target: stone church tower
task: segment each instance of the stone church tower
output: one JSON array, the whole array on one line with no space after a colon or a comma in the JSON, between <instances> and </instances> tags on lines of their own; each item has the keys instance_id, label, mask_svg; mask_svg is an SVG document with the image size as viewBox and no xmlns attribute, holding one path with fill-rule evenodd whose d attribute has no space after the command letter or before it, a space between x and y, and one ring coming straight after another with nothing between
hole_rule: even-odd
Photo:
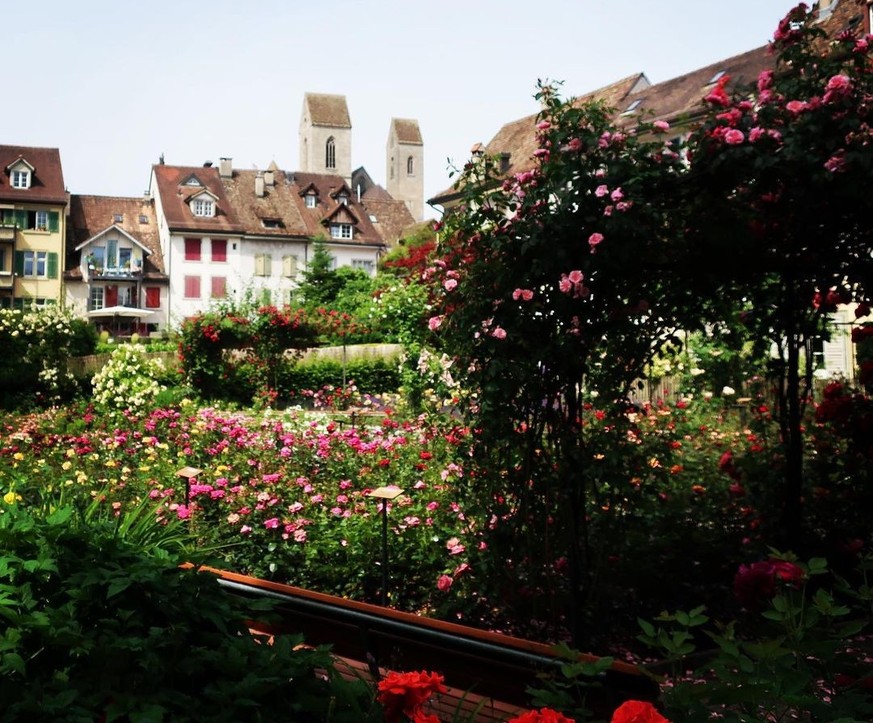
<instances>
[{"instance_id":1,"label":"stone church tower","mask_svg":"<svg viewBox=\"0 0 873 723\"><path fill-rule=\"evenodd\" d=\"M423 142L417 120L392 118L386 149L387 174L387 191L395 199L404 201L416 221L421 221L423 217L424 186L423 179Z\"/></svg>"},{"instance_id":2,"label":"stone church tower","mask_svg":"<svg viewBox=\"0 0 873 723\"><path fill-rule=\"evenodd\" d=\"M340 175L347 184L351 184L351 123L345 96L311 93L305 93L299 132L300 151L299 158L299 169L304 172Z\"/></svg>"}]
</instances>

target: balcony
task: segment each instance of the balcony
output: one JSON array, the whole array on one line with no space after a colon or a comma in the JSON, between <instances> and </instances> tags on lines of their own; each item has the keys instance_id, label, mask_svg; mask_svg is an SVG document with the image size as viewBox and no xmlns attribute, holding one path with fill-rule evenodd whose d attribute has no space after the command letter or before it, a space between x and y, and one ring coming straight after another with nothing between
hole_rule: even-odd
<instances>
[{"instance_id":1,"label":"balcony","mask_svg":"<svg viewBox=\"0 0 873 723\"><path fill-rule=\"evenodd\" d=\"M0 224L0 242L14 242L15 239L16 227L12 225L6 225Z\"/></svg>"},{"instance_id":2,"label":"balcony","mask_svg":"<svg viewBox=\"0 0 873 723\"><path fill-rule=\"evenodd\" d=\"M133 269L116 267L99 267L95 268L89 268L89 274L92 279L114 280L135 280L141 278L142 274L142 270L138 267Z\"/></svg>"},{"instance_id":3,"label":"balcony","mask_svg":"<svg viewBox=\"0 0 873 723\"><path fill-rule=\"evenodd\" d=\"M14 276L11 271L0 271L0 290L8 290L13 288L14 284Z\"/></svg>"}]
</instances>

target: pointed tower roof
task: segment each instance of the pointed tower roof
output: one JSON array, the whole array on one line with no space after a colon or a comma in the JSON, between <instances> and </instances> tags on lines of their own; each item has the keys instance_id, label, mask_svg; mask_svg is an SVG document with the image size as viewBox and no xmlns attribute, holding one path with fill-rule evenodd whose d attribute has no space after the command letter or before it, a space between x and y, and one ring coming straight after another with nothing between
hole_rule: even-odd
<instances>
[{"instance_id":1,"label":"pointed tower roof","mask_svg":"<svg viewBox=\"0 0 873 723\"><path fill-rule=\"evenodd\" d=\"M413 119L406 119L392 118L391 122L392 132L396 134L398 142L406 144L423 145L423 143L418 121Z\"/></svg>"},{"instance_id":2,"label":"pointed tower roof","mask_svg":"<svg viewBox=\"0 0 873 723\"><path fill-rule=\"evenodd\" d=\"M312 125L342 128L352 128L345 96L328 94L306 93L304 97L304 103L308 110Z\"/></svg>"}]
</instances>

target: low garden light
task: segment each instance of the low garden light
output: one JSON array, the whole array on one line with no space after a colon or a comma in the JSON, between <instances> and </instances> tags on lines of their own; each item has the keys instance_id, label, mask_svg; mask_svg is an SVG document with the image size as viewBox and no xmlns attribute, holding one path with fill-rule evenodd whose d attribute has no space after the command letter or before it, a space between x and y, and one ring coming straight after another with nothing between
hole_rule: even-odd
<instances>
[{"instance_id":1,"label":"low garden light","mask_svg":"<svg viewBox=\"0 0 873 723\"><path fill-rule=\"evenodd\" d=\"M185 481L185 493L184 504L187 509L189 505L191 480L196 478L204 471L195 467L186 466L176 472L176 476L183 478Z\"/></svg>"},{"instance_id":2,"label":"low garden light","mask_svg":"<svg viewBox=\"0 0 873 723\"><path fill-rule=\"evenodd\" d=\"M381 500L382 510L382 558L381 562L382 570L382 605L387 607L388 565L388 546L387 542L388 534L388 502L394 499L403 493L403 489L393 486L385 486L376 488L369 492L367 496Z\"/></svg>"}]
</instances>

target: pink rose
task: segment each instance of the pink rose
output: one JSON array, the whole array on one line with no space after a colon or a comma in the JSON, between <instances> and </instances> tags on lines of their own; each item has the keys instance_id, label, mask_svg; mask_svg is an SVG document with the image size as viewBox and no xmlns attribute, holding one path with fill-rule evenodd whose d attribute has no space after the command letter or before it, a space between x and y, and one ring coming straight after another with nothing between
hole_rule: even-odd
<instances>
[{"instance_id":1,"label":"pink rose","mask_svg":"<svg viewBox=\"0 0 873 723\"><path fill-rule=\"evenodd\" d=\"M757 87L759 92L763 91L770 88L772 84L773 78L773 70L764 70L759 74L757 82Z\"/></svg>"},{"instance_id":2,"label":"pink rose","mask_svg":"<svg viewBox=\"0 0 873 723\"><path fill-rule=\"evenodd\" d=\"M609 192L608 187L604 184L600 184L595 190L595 196L599 198L606 196Z\"/></svg>"},{"instance_id":3,"label":"pink rose","mask_svg":"<svg viewBox=\"0 0 873 723\"><path fill-rule=\"evenodd\" d=\"M669 130L670 126L668 122L663 120L658 120L653 122L653 127L656 131L661 132L665 132Z\"/></svg>"},{"instance_id":4,"label":"pink rose","mask_svg":"<svg viewBox=\"0 0 873 723\"><path fill-rule=\"evenodd\" d=\"M573 152L578 152L582 148L582 144L581 140L577 138L574 138L569 141L567 148Z\"/></svg>"},{"instance_id":5,"label":"pink rose","mask_svg":"<svg viewBox=\"0 0 873 723\"><path fill-rule=\"evenodd\" d=\"M574 285L580 283L584 277L583 273L579 270L572 270L568 276L569 281L571 281Z\"/></svg>"},{"instance_id":6,"label":"pink rose","mask_svg":"<svg viewBox=\"0 0 873 723\"><path fill-rule=\"evenodd\" d=\"M437 316L429 318L428 322L428 326L431 331L437 330L441 325L443 320L443 316Z\"/></svg>"},{"instance_id":7,"label":"pink rose","mask_svg":"<svg viewBox=\"0 0 873 723\"><path fill-rule=\"evenodd\" d=\"M724 140L727 144L734 145L738 145L743 143L745 139L745 136L742 131L732 128L725 132L724 136Z\"/></svg>"},{"instance_id":8,"label":"pink rose","mask_svg":"<svg viewBox=\"0 0 873 723\"><path fill-rule=\"evenodd\" d=\"M499 340L506 339L507 333L502 327L498 326L493 329L491 336Z\"/></svg>"},{"instance_id":9,"label":"pink rose","mask_svg":"<svg viewBox=\"0 0 873 723\"><path fill-rule=\"evenodd\" d=\"M443 574L438 578L437 585L438 590L442 592L448 592L453 584L453 579L450 575Z\"/></svg>"},{"instance_id":10,"label":"pink rose","mask_svg":"<svg viewBox=\"0 0 873 723\"><path fill-rule=\"evenodd\" d=\"M851 79L847 76L839 74L830 78L825 89L828 91L845 92L851 87Z\"/></svg>"},{"instance_id":11,"label":"pink rose","mask_svg":"<svg viewBox=\"0 0 873 723\"><path fill-rule=\"evenodd\" d=\"M806 102L797 100L793 100L788 102L785 106L788 111L794 115L797 115L806 110L808 106Z\"/></svg>"},{"instance_id":12,"label":"pink rose","mask_svg":"<svg viewBox=\"0 0 873 723\"><path fill-rule=\"evenodd\" d=\"M595 248L604 240L604 236L597 232L595 232L590 235L588 240L589 246L592 252L594 252Z\"/></svg>"},{"instance_id":13,"label":"pink rose","mask_svg":"<svg viewBox=\"0 0 873 723\"><path fill-rule=\"evenodd\" d=\"M457 280L449 278L443 284L446 291L452 291L456 288L458 284Z\"/></svg>"},{"instance_id":14,"label":"pink rose","mask_svg":"<svg viewBox=\"0 0 873 723\"><path fill-rule=\"evenodd\" d=\"M619 187L612 192L610 197L614 201L620 201L624 196L622 189Z\"/></svg>"}]
</instances>

